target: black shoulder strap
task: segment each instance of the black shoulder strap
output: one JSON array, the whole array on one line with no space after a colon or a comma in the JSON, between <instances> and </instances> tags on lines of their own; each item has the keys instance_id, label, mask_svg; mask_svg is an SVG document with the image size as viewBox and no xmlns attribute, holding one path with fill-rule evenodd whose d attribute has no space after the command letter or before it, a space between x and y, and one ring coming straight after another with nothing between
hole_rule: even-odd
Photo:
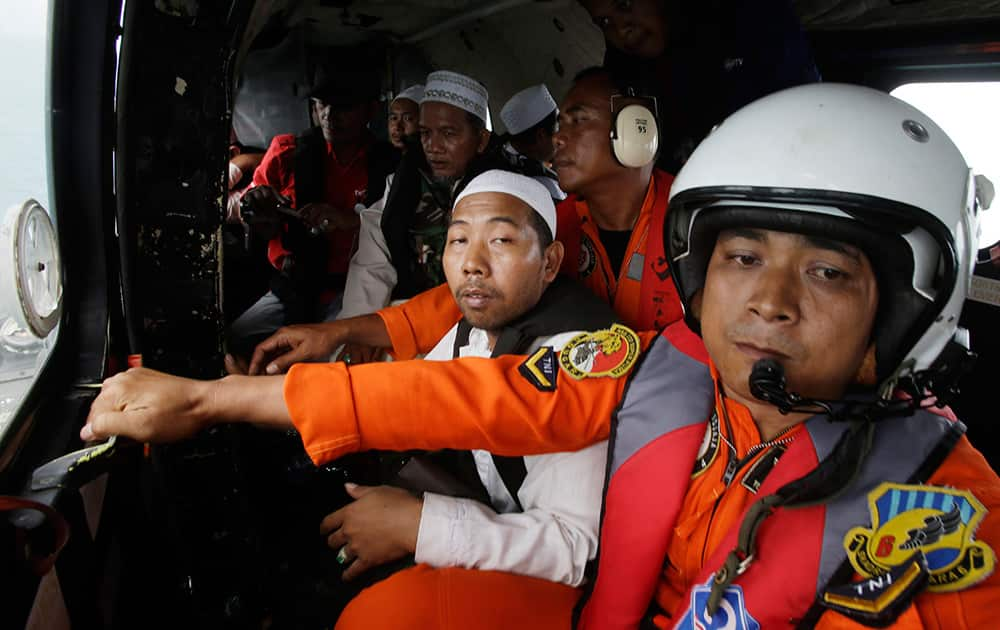
<instances>
[{"instance_id":1,"label":"black shoulder strap","mask_svg":"<svg viewBox=\"0 0 1000 630\"><path fill-rule=\"evenodd\" d=\"M464 318L459 321L457 326L456 335L453 346L453 358L460 358L460 349L469 344L469 338L472 327Z\"/></svg>"},{"instance_id":2,"label":"black shoulder strap","mask_svg":"<svg viewBox=\"0 0 1000 630\"><path fill-rule=\"evenodd\" d=\"M401 153L390 144L380 141L374 141L370 146L367 164L367 184L364 205L369 207L389 192L384 186L385 177L394 172L400 163Z\"/></svg>"},{"instance_id":3,"label":"black shoulder strap","mask_svg":"<svg viewBox=\"0 0 1000 630\"><path fill-rule=\"evenodd\" d=\"M518 491L523 483L527 473L524 457L513 457L491 454L492 458L500 477L515 503L519 512L524 510L518 497ZM469 336L472 328L464 318L458 324L453 348L453 357L459 357L459 349L469 344Z\"/></svg>"},{"instance_id":4,"label":"black shoulder strap","mask_svg":"<svg viewBox=\"0 0 1000 630\"><path fill-rule=\"evenodd\" d=\"M409 229L420 195L421 185L419 168L426 162L421 151L409 151L402 159L396 169L391 186L385 192L383 202L383 211L380 224L390 257L397 274L397 281L392 294L393 299L410 298L416 293L413 276L409 262L411 255L409 248Z\"/></svg>"},{"instance_id":5,"label":"black shoulder strap","mask_svg":"<svg viewBox=\"0 0 1000 630\"><path fill-rule=\"evenodd\" d=\"M500 477L515 503L518 511L524 511L518 496L518 492L526 477L527 473L524 457L499 456L495 454L491 454L494 463L498 471Z\"/></svg>"}]
</instances>

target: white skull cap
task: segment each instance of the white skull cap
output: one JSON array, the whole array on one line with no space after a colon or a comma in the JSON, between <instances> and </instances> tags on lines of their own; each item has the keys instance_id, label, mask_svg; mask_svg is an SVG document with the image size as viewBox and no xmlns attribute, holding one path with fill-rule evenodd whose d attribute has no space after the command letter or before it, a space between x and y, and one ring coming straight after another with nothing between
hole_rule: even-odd
<instances>
[{"instance_id":1,"label":"white skull cap","mask_svg":"<svg viewBox=\"0 0 1000 630\"><path fill-rule=\"evenodd\" d=\"M538 84L522 90L511 97L502 108L500 116L508 132L512 135L516 135L525 131L540 122L557 109L557 105L547 88L544 84Z\"/></svg>"},{"instance_id":2,"label":"white skull cap","mask_svg":"<svg viewBox=\"0 0 1000 630\"><path fill-rule=\"evenodd\" d=\"M485 122L489 121L488 108L488 92L485 86L479 82L465 75L449 71L436 71L428 74L421 102L440 102L454 106L473 114Z\"/></svg>"},{"instance_id":3,"label":"white skull cap","mask_svg":"<svg viewBox=\"0 0 1000 630\"><path fill-rule=\"evenodd\" d=\"M403 90L392 99L392 103L400 99L405 99L410 100L418 104L420 103L423 97L424 89L424 85L418 84L409 87Z\"/></svg>"},{"instance_id":4,"label":"white skull cap","mask_svg":"<svg viewBox=\"0 0 1000 630\"><path fill-rule=\"evenodd\" d=\"M550 230L553 239L555 239L557 223L555 206L548 190L540 183L531 177L503 170L489 170L472 179L455 200L455 207L464 198L475 194L487 192L504 193L515 197L523 201L540 215Z\"/></svg>"}]
</instances>

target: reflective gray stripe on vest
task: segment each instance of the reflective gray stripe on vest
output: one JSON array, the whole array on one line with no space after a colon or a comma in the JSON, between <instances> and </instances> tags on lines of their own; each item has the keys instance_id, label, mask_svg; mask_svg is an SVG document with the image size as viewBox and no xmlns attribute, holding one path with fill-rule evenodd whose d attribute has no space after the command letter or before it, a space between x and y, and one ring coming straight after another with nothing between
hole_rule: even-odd
<instances>
[{"instance_id":1,"label":"reflective gray stripe on vest","mask_svg":"<svg viewBox=\"0 0 1000 630\"><path fill-rule=\"evenodd\" d=\"M883 482L908 483L939 443L952 432L964 433L964 426L927 411L918 411L913 416L888 419L878 423L872 449L858 477L848 491L827 505L820 565L817 580L817 591L824 588L845 558L843 543L847 531L853 527L871 525L871 516L868 504L868 494ZM829 423L824 415L810 418L806 426L821 461L829 455L847 426L841 423Z\"/></svg>"},{"instance_id":2,"label":"reflective gray stripe on vest","mask_svg":"<svg viewBox=\"0 0 1000 630\"><path fill-rule=\"evenodd\" d=\"M714 383L708 366L686 355L660 335L646 352L630 383L617 413L612 432L607 479L611 479L621 465L647 444L665 434L689 425L704 423L708 420L714 407L715 393Z\"/></svg>"}]
</instances>

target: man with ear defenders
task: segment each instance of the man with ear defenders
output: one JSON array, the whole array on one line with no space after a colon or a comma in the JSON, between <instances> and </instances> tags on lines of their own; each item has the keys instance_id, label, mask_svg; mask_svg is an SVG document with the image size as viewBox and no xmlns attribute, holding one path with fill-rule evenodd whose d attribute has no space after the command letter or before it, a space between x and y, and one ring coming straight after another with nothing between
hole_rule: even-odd
<instances>
[{"instance_id":1,"label":"man with ear defenders","mask_svg":"<svg viewBox=\"0 0 1000 630\"><path fill-rule=\"evenodd\" d=\"M655 168L656 146L655 111L628 101L625 86L618 85L606 68L595 67L580 72L562 103L559 130L554 137L556 151L553 162L562 189L571 195L559 205L560 239L567 250L562 272L579 279L601 298L607 301L627 325L639 330L657 330L681 318L682 312L664 255L662 233L672 175Z\"/></svg>"},{"instance_id":2,"label":"man with ear defenders","mask_svg":"<svg viewBox=\"0 0 1000 630\"><path fill-rule=\"evenodd\" d=\"M637 330L658 330L682 318L682 311L664 254L663 229L672 176L655 168L656 134L655 104L639 105L605 68L595 67L580 72L560 107L559 130L553 137L556 148L553 165L559 176L559 185L570 196L558 205L559 227L557 238L567 250L560 272L580 281L611 305L622 322ZM383 309L368 317L380 331L379 337L396 358L405 359L428 351L460 316L445 285L418 294L402 305ZM286 327L258 346L251 366L271 374L285 371L294 362L326 360L337 344L354 341L349 330L360 321ZM376 341L369 335L363 343Z\"/></svg>"}]
</instances>

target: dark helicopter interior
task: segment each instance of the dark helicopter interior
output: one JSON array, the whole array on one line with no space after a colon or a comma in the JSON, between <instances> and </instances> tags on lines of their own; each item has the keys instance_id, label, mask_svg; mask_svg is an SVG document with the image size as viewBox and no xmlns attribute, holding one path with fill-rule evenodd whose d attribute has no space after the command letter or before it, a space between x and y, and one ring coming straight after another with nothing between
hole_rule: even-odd
<instances>
[{"instance_id":1,"label":"dark helicopter interior","mask_svg":"<svg viewBox=\"0 0 1000 630\"><path fill-rule=\"evenodd\" d=\"M50 0L50 181L64 263L63 312L58 341L0 440L0 495L31 497L62 517L16 514L0 523L0 584L6 605L0 608L0 626L14 628L211 626L216 628L325 627L350 592L340 587L316 529L319 518L344 498L333 491L346 475L377 474L365 458L316 471L295 436L224 426L188 443L166 447L114 446L88 468L39 467L81 446L76 435L101 379L141 356L144 365L186 376L209 379L223 374L224 332L236 291L255 291L226 277L224 235L225 173L230 126L244 144L265 147L273 134L301 129L310 123L304 94L313 65L330 58L366 64L380 74L384 96L419 81L432 69L450 68L480 78L488 85L494 114L508 97L527 84L545 82L558 101L577 72L604 59L604 37L577 0L475 2L460 0L158 0L147 2ZM865 84L888 91L906 83L1000 82L1000 1L860 0L797 0L794 4L825 80ZM989 424L991 364L1000 359L996 301L969 302L964 317L980 359L954 408L970 426L970 437L995 466L1000 462L1000 443ZM59 547L54 570L44 574L24 561ZM986 248L978 274L1000 281L1000 268ZM62 522L72 535L57 546Z\"/></svg>"}]
</instances>

